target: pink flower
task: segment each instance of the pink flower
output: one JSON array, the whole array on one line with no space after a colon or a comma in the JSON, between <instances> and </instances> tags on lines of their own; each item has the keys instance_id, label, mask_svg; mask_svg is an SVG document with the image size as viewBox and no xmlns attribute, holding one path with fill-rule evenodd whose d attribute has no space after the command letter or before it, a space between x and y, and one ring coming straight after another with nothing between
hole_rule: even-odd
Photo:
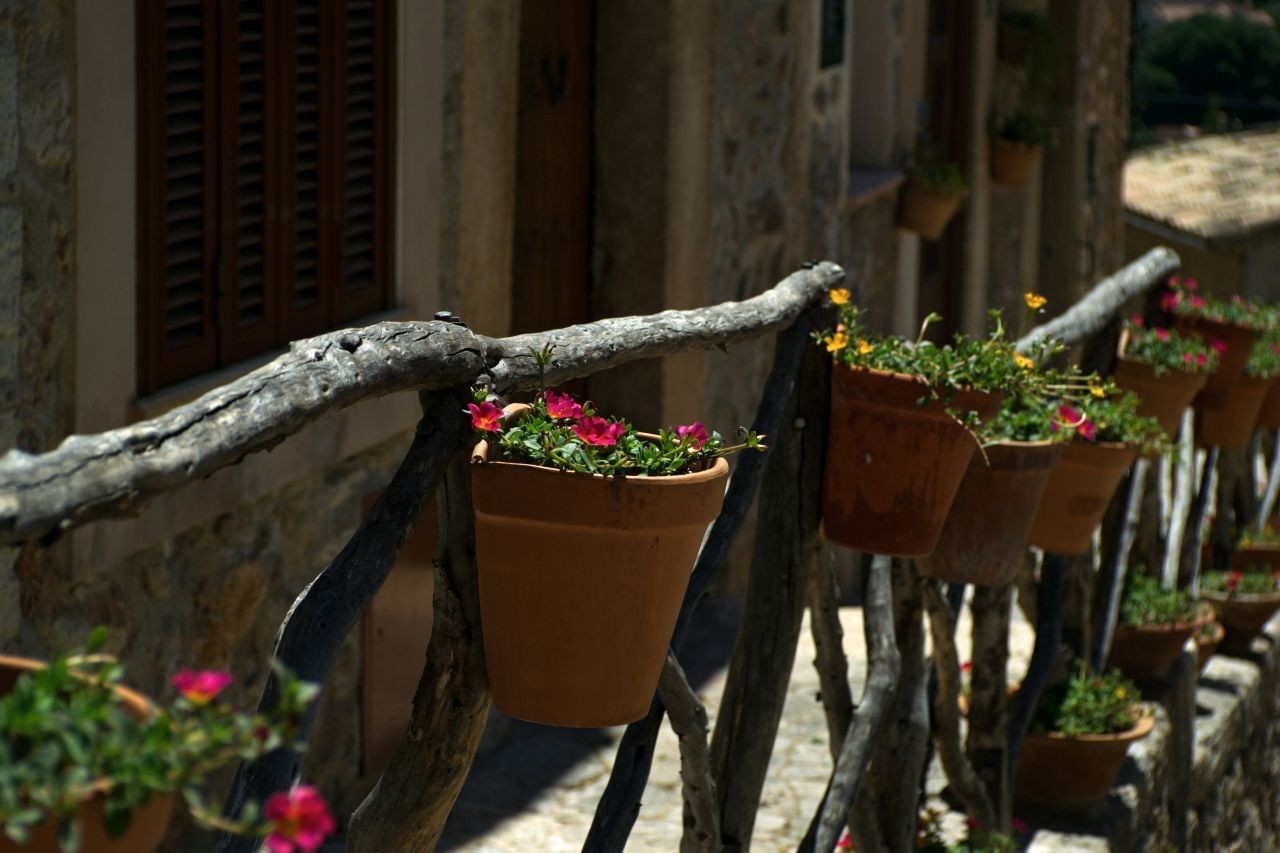
<instances>
[{"instance_id":1,"label":"pink flower","mask_svg":"<svg viewBox=\"0 0 1280 853\"><path fill-rule=\"evenodd\" d=\"M312 786L301 785L287 793L279 792L269 797L265 804L263 814L272 824L272 830L265 843L270 853L292 853L296 850L306 853L317 850L328 836L336 830L336 824L324 800Z\"/></svg>"},{"instance_id":2,"label":"pink flower","mask_svg":"<svg viewBox=\"0 0 1280 853\"><path fill-rule=\"evenodd\" d=\"M1195 309L1205 308L1208 302L1203 298L1199 296L1192 296L1189 301L1190 306Z\"/></svg>"},{"instance_id":3,"label":"pink flower","mask_svg":"<svg viewBox=\"0 0 1280 853\"><path fill-rule=\"evenodd\" d=\"M547 390L544 395L544 399L549 416L554 419L580 419L584 415L582 406L569 394Z\"/></svg>"},{"instance_id":4,"label":"pink flower","mask_svg":"<svg viewBox=\"0 0 1280 853\"><path fill-rule=\"evenodd\" d=\"M1181 286L1185 289L1193 292L1198 289L1198 279L1188 277L1183 279L1182 278Z\"/></svg>"},{"instance_id":5,"label":"pink flower","mask_svg":"<svg viewBox=\"0 0 1280 853\"><path fill-rule=\"evenodd\" d=\"M1135 314L1131 319L1132 324L1137 327L1144 327L1144 320L1141 315Z\"/></svg>"},{"instance_id":6,"label":"pink flower","mask_svg":"<svg viewBox=\"0 0 1280 853\"><path fill-rule=\"evenodd\" d=\"M971 817L966 817L965 822L966 827L971 830L978 830L982 828L982 823L976 819Z\"/></svg>"},{"instance_id":7,"label":"pink flower","mask_svg":"<svg viewBox=\"0 0 1280 853\"><path fill-rule=\"evenodd\" d=\"M1091 421L1086 418L1080 424L1077 428L1077 434L1081 436L1086 440L1092 442L1096 439L1096 425Z\"/></svg>"},{"instance_id":8,"label":"pink flower","mask_svg":"<svg viewBox=\"0 0 1280 853\"><path fill-rule=\"evenodd\" d=\"M972 670L972 661L966 661L961 665L961 670L966 673L970 673Z\"/></svg>"},{"instance_id":9,"label":"pink flower","mask_svg":"<svg viewBox=\"0 0 1280 853\"><path fill-rule=\"evenodd\" d=\"M677 426L676 431L677 435L683 439L688 437L691 445L694 450L700 450L709 439L709 436L703 425L699 421L692 424Z\"/></svg>"},{"instance_id":10,"label":"pink flower","mask_svg":"<svg viewBox=\"0 0 1280 853\"><path fill-rule=\"evenodd\" d=\"M625 426L620 423L609 423L605 418L592 416L583 418L571 428L576 436L586 444L598 446L613 446L625 432Z\"/></svg>"},{"instance_id":11,"label":"pink flower","mask_svg":"<svg viewBox=\"0 0 1280 853\"><path fill-rule=\"evenodd\" d=\"M468 404L473 427L483 431L498 431L500 427L500 421L503 416L503 409L492 403L487 401L479 404Z\"/></svg>"},{"instance_id":12,"label":"pink flower","mask_svg":"<svg viewBox=\"0 0 1280 853\"><path fill-rule=\"evenodd\" d=\"M1232 592L1236 591L1242 581L1243 573L1238 570L1234 570L1229 573L1225 583L1228 590Z\"/></svg>"},{"instance_id":13,"label":"pink flower","mask_svg":"<svg viewBox=\"0 0 1280 853\"><path fill-rule=\"evenodd\" d=\"M1162 311L1171 312L1175 309L1180 302L1180 295L1175 292L1166 292L1161 296L1159 304Z\"/></svg>"},{"instance_id":14,"label":"pink flower","mask_svg":"<svg viewBox=\"0 0 1280 853\"><path fill-rule=\"evenodd\" d=\"M1202 366L1207 365L1208 361L1207 354L1202 353L1197 355L1197 363Z\"/></svg>"},{"instance_id":15,"label":"pink flower","mask_svg":"<svg viewBox=\"0 0 1280 853\"><path fill-rule=\"evenodd\" d=\"M837 843L836 848L838 850L854 851L853 843L849 832L846 830Z\"/></svg>"},{"instance_id":16,"label":"pink flower","mask_svg":"<svg viewBox=\"0 0 1280 853\"><path fill-rule=\"evenodd\" d=\"M1015 817L1012 820L1012 828L1015 834L1022 835L1028 832L1030 828L1026 822Z\"/></svg>"},{"instance_id":17,"label":"pink flower","mask_svg":"<svg viewBox=\"0 0 1280 853\"><path fill-rule=\"evenodd\" d=\"M1219 356L1223 355L1227 349L1227 345L1222 339L1216 339L1211 343L1211 347L1217 352Z\"/></svg>"},{"instance_id":18,"label":"pink flower","mask_svg":"<svg viewBox=\"0 0 1280 853\"><path fill-rule=\"evenodd\" d=\"M189 669L184 669L172 676L172 683L182 696L195 705L206 705L216 697L232 680L231 674L225 671L209 670L196 672Z\"/></svg>"},{"instance_id":19,"label":"pink flower","mask_svg":"<svg viewBox=\"0 0 1280 853\"><path fill-rule=\"evenodd\" d=\"M1194 359L1193 353L1183 353L1182 358L1183 363L1187 364L1191 364ZM1205 358L1202 354L1200 358Z\"/></svg>"},{"instance_id":20,"label":"pink flower","mask_svg":"<svg viewBox=\"0 0 1280 853\"><path fill-rule=\"evenodd\" d=\"M1167 341L1170 336L1169 330L1165 328L1157 328L1155 331L1156 338L1161 341Z\"/></svg>"}]
</instances>

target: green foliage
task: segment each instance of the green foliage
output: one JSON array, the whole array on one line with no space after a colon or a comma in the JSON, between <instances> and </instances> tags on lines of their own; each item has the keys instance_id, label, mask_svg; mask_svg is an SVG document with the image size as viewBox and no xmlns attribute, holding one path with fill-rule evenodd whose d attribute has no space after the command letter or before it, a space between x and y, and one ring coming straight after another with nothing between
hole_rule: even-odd
<instances>
[{"instance_id":1,"label":"green foliage","mask_svg":"<svg viewBox=\"0 0 1280 853\"><path fill-rule=\"evenodd\" d=\"M1007 394L997 416L983 426L980 434L986 443L1009 442L1032 442L1045 441L1064 442L1070 439L1071 433L1056 427L1054 407L1030 394Z\"/></svg>"},{"instance_id":2,"label":"green foliage","mask_svg":"<svg viewBox=\"0 0 1280 853\"><path fill-rule=\"evenodd\" d=\"M995 126L995 136L1017 143L1028 145L1042 145L1048 140L1049 130L1047 122L1042 114L1027 109L1019 108L1008 115Z\"/></svg>"},{"instance_id":3,"label":"green foliage","mask_svg":"<svg viewBox=\"0 0 1280 853\"><path fill-rule=\"evenodd\" d=\"M962 196L968 191L968 186L960 167L954 162L941 156L933 146L924 146L917 157L915 165L911 170L911 178L929 190L948 196Z\"/></svg>"},{"instance_id":4,"label":"green foliage","mask_svg":"<svg viewBox=\"0 0 1280 853\"><path fill-rule=\"evenodd\" d=\"M1212 571L1204 573L1201 582L1202 588L1207 591L1232 595L1241 594L1252 595L1273 594L1280 590L1276 575L1270 571L1256 570L1245 571L1233 570L1231 571Z\"/></svg>"},{"instance_id":5,"label":"green foliage","mask_svg":"<svg viewBox=\"0 0 1280 853\"><path fill-rule=\"evenodd\" d=\"M1216 370L1219 363L1218 353L1197 336L1181 335L1177 331L1162 327L1147 328L1143 324L1140 316L1126 322L1125 329L1128 334L1128 340L1122 358L1149 365L1158 376L1171 372L1202 373Z\"/></svg>"},{"instance_id":6,"label":"green foliage","mask_svg":"<svg viewBox=\"0 0 1280 853\"><path fill-rule=\"evenodd\" d=\"M1143 573L1140 567L1130 573L1121 608L1121 618L1124 624L1135 626L1176 624L1192 622L1197 614L1196 604L1185 589L1163 589L1156 579Z\"/></svg>"},{"instance_id":7,"label":"green foliage","mask_svg":"<svg viewBox=\"0 0 1280 853\"><path fill-rule=\"evenodd\" d=\"M214 771L291 743L299 720L318 690L281 670L281 703L269 716L238 713L222 702L197 703L182 697L143 721L128 713L114 687L120 683L125 669L111 656L100 653L107 634L100 628L91 634L83 649L51 661L45 668L22 674L9 693L0 698L0 824L9 838L22 845L31 829L50 816L62 824L63 850L78 849L77 823L69 819L83 801L106 786L105 809L108 827L118 833L126 830L131 810L157 795L177 793L184 797L196 821L234 832L257 831L257 809L250 809L237 824L222 820L203 806L200 787Z\"/></svg>"},{"instance_id":8,"label":"green foliage","mask_svg":"<svg viewBox=\"0 0 1280 853\"><path fill-rule=\"evenodd\" d=\"M1246 366L1246 372L1249 376L1262 379L1266 379L1280 376L1280 331L1273 329L1259 336L1255 343Z\"/></svg>"},{"instance_id":9,"label":"green foliage","mask_svg":"<svg viewBox=\"0 0 1280 853\"><path fill-rule=\"evenodd\" d=\"M1192 318L1201 318L1258 330L1266 328L1274 322L1274 313L1260 304L1237 295L1227 299L1201 295L1198 291L1198 282L1194 279L1171 275L1169 291L1162 295L1160 303L1162 309L1178 316Z\"/></svg>"},{"instance_id":10,"label":"green foliage","mask_svg":"<svg viewBox=\"0 0 1280 853\"><path fill-rule=\"evenodd\" d=\"M1140 694L1135 685L1117 670L1098 675L1090 675L1083 663L1066 684L1055 686L1045 691L1031 724L1031 730L1039 733L1054 732L1069 736L1115 734L1127 731L1134 726L1138 715Z\"/></svg>"},{"instance_id":11,"label":"green foliage","mask_svg":"<svg viewBox=\"0 0 1280 853\"><path fill-rule=\"evenodd\" d=\"M553 400L565 400L568 396L545 391L537 397L529 410L505 423L495 432L477 432L478 436L489 440L493 458L554 468L564 471L612 476L671 476L705 469L716 458L745 449L766 450L761 437L743 430L741 443L727 447L718 432L704 432L701 424L660 430L656 439L640 437L626 420L599 417L590 403L581 404L576 417L553 417L548 410L548 392ZM598 427L598 443L592 443L589 426Z\"/></svg>"},{"instance_id":12,"label":"green foliage","mask_svg":"<svg viewBox=\"0 0 1280 853\"><path fill-rule=\"evenodd\" d=\"M1118 389L1111 380L1090 380L1089 394L1073 404L1065 403L1058 408L1056 427L1070 432L1072 441L1086 443L1119 443L1138 448L1143 455L1156 455L1171 452L1169 440L1154 417L1141 415L1138 410L1140 401L1133 393Z\"/></svg>"}]
</instances>

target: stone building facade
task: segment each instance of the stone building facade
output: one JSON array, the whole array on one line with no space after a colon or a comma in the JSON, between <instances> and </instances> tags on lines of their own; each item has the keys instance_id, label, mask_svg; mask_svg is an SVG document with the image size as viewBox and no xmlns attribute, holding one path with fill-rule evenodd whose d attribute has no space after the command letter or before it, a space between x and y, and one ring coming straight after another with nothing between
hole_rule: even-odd
<instances>
[{"instance_id":1,"label":"stone building facade","mask_svg":"<svg viewBox=\"0 0 1280 853\"><path fill-rule=\"evenodd\" d=\"M840 261L871 324L913 335L921 314L935 303L952 307L952 328L979 332L989 307L1017 308L1022 291L1043 290L1060 306L1121 263L1119 190L1127 91L1128 5L1098 0L1051 0L1043 5L1064 58L1048 112L1058 134L1027 187L995 187L988 168L991 121L1024 97L1019 68L997 60L997 3L834 0L562 0L555 12L590 24L574 30L530 0L394 0L393 122L392 302L381 316L408 319L450 308L482 334L507 335L537 318L555 322L692 307L759 294L810 257ZM3 0L0 4L0 448L44 452L70 434L102 431L159 414L253 367L269 354L144 394L138 385L139 74L137 0ZM150 505L135 519L93 524L53 542L0 553L0 650L40 655L74 642L92 625L107 623L139 689L158 692L175 666L227 666L236 674L235 699L248 702L260 689L275 629L293 598L341 547L407 447L417 402L406 394L333 415L279 446ZM631 365L590 380L588 394L643 426L699 418L726 431L750 420L772 347L761 343ZM360 733L377 661L358 632L349 639L325 696L310 768L346 811L371 784ZM964 216L951 225L945 257L894 224L898 192L917 141L943 111L951 117L949 145L971 184ZM538 249L582 246L579 302L552 311L569 284L523 265L531 234ZM541 218L525 196L562 202L558 181L585 182L572 212ZM935 262L945 266L944 284L922 288L922 271ZM519 166L541 156L560 170L549 176ZM580 111L566 121L554 111L563 96ZM396 643L425 647L421 635Z\"/></svg>"}]
</instances>

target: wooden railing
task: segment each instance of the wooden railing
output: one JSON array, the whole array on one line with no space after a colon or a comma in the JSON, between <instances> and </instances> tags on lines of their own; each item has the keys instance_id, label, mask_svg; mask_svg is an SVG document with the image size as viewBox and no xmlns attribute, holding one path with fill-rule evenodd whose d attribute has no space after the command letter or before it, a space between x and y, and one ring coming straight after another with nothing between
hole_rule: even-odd
<instances>
[{"instance_id":1,"label":"wooden railing","mask_svg":"<svg viewBox=\"0 0 1280 853\"><path fill-rule=\"evenodd\" d=\"M829 359L809 338L825 322L825 293L845 278L839 265L813 262L758 297L701 309L599 321L554 331L496 339L473 334L460 319L443 312L430 322L385 323L296 342L284 356L163 416L97 435L71 437L46 454L11 451L0 460L0 546L52 539L81 524L134 514L149 501L278 443L324 415L391 392L418 391L423 414L405 458L372 510L331 564L297 596L277 634L276 658L304 679L325 684L339 648L386 577L422 508L440 488L441 555L436 570L433 631L408 730L383 777L350 819L346 846L353 851L430 850L435 846L474 757L488 708L477 594L463 404L476 384L503 394L583 377L634 360L720 346L777 332L775 355L751 428L770 437L770 452L739 457L721 513L709 531L694 567L659 688L647 716L627 728L583 849L621 851L640 810L658 732L666 715L680 738L686 808L685 851L748 847L773 742L776 736L804 610L812 611L834 768L803 848L830 851L863 789L872 755L887 748L889 720L908 721L896 743L901 778L877 791L888 811L859 810L852 824L858 850L895 848L912 833L930 725L920 719L928 678L923 652L922 612L928 610L937 646L943 632L938 685L952 695L958 679L950 633L953 613L938 587L920 582L909 563L893 572L889 558L876 556L866 572L864 614L870 672L861 702L854 708L840 634L834 576L816 560L820 546L818 496L825 450ZM679 657L696 607L723 565L757 492L759 521L741 627L714 733L708 738L706 713L680 668ZM1159 248L1098 284L1080 303L1018 344L1052 333L1069 345L1083 342L1114 321L1121 306L1177 270L1175 254ZM1054 594L1054 557L1047 558L1037 649L1008 737L1019 739L1060 638L1061 593ZM240 769L227 808L233 812L297 781L302 754L280 750ZM973 811L995 815L1003 806L982 800L971 766L957 758L958 723L943 719L938 734L944 764ZM256 842L225 837L219 850L252 851ZM275 705L277 684L270 678L259 707Z\"/></svg>"}]
</instances>

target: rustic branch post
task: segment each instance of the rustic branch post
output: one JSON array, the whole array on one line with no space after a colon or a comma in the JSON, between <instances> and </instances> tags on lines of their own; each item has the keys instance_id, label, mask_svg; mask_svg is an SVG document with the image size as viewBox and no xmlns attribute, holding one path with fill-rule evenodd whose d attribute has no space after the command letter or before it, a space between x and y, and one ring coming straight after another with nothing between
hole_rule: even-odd
<instances>
[{"instance_id":1,"label":"rustic branch post","mask_svg":"<svg viewBox=\"0 0 1280 853\"><path fill-rule=\"evenodd\" d=\"M972 621L972 666L969 697L967 752L976 772L984 782L993 806L999 811L997 826L1005 830L1011 827L1010 789L1008 775L1008 694L1006 689L1009 652L1009 631L1014 590L1011 584L989 587L975 587L970 606Z\"/></svg>"},{"instance_id":2,"label":"rustic branch post","mask_svg":"<svg viewBox=\"0 0 1280 853\"><path fill-rule=\"evenodd\" d=\"M705 708L688 682L686 674L673 653L669 651L659 682L659 694L680 745L684 829L680 847L681 853L718 853L721 849L717 790L712 771L708 742L708 717Z\"/></svg>"},{"instance_id":3,"label":"rustic branch post","mask_svg":"<svg viewBox=\"0 0 1280 853\"><path fill-rule=\"evenodd\" d=\"M829 747L833 761L838 759L853 713L853 700L848 678L848 662L843 647L843 632L840 621L838 588L833 554L828 550L825 560L821 560L810 575L808 587L808 605L811 617L810 625L816 653L814 665L819 677L821 697L828 728Z\"/></svg>"},{"instance_id":4,"label":"rustic branch post","mask_svg":"<svg viewBox=\"0 0 1280 853\"><path fill-rule=\"evenodd\" d=\"M1181 552L1181 565L1188 591L1193 599L1198 597L1202 555L1200 536L1208 510L1211 495L1215 489L1218 447L1210 447L1207 452L1201 474L1200 483L1189 514L1188 525Z\"/></svg>"},{"instance_id":5,"label":"rustic branch post","mask_svg":"<svg viewBox=\"0 0 1280 853\"><path fill-rule=\"evenodd\" d=\"M1192 490L1195 478L1195 445L1193 440L1194 416L1190 410L1183 415L1178 448L1178 462L1174 475L1174 492L1170 510L1170 520L1162 574L1162 587L1172 589L1177 586L1185 555L1183 547L1192 500ZM1197 527L1192 533L1192 538L1198 543L1199 532Z\"/></svg>"},{"instance_id":6,"label":"rustic branch post","mask_svg":"<svg viewBox=\"0 0 1280 853\"><path fill-rule=\"evenodd\" d=\"M1100 575L1101 590L1099 600L1103 602L1104 610L1096 624L1092 663L1095 671L1102 671L1107 659L1117 622L1130 554L1140 519L1150 461L1144 457L1135 462L1129 476L1122 504L1125 511L1117 537L1117 543L1111 559Z\"/></svg>"},{"instance_id":7,"label":"rustic branch post","mask_svg":"<svg viewBox=\"0 0 1280 853\"><path fill-rule=\"evenodd\" d=\"M1266 525L1275 509L1277 498L1280 494L1280 429L1275 436L1265 493L1258 507L1258 511L1254 521L1254 527L1257 532L1261 532Z\"/></svg>"}]
</instances>

